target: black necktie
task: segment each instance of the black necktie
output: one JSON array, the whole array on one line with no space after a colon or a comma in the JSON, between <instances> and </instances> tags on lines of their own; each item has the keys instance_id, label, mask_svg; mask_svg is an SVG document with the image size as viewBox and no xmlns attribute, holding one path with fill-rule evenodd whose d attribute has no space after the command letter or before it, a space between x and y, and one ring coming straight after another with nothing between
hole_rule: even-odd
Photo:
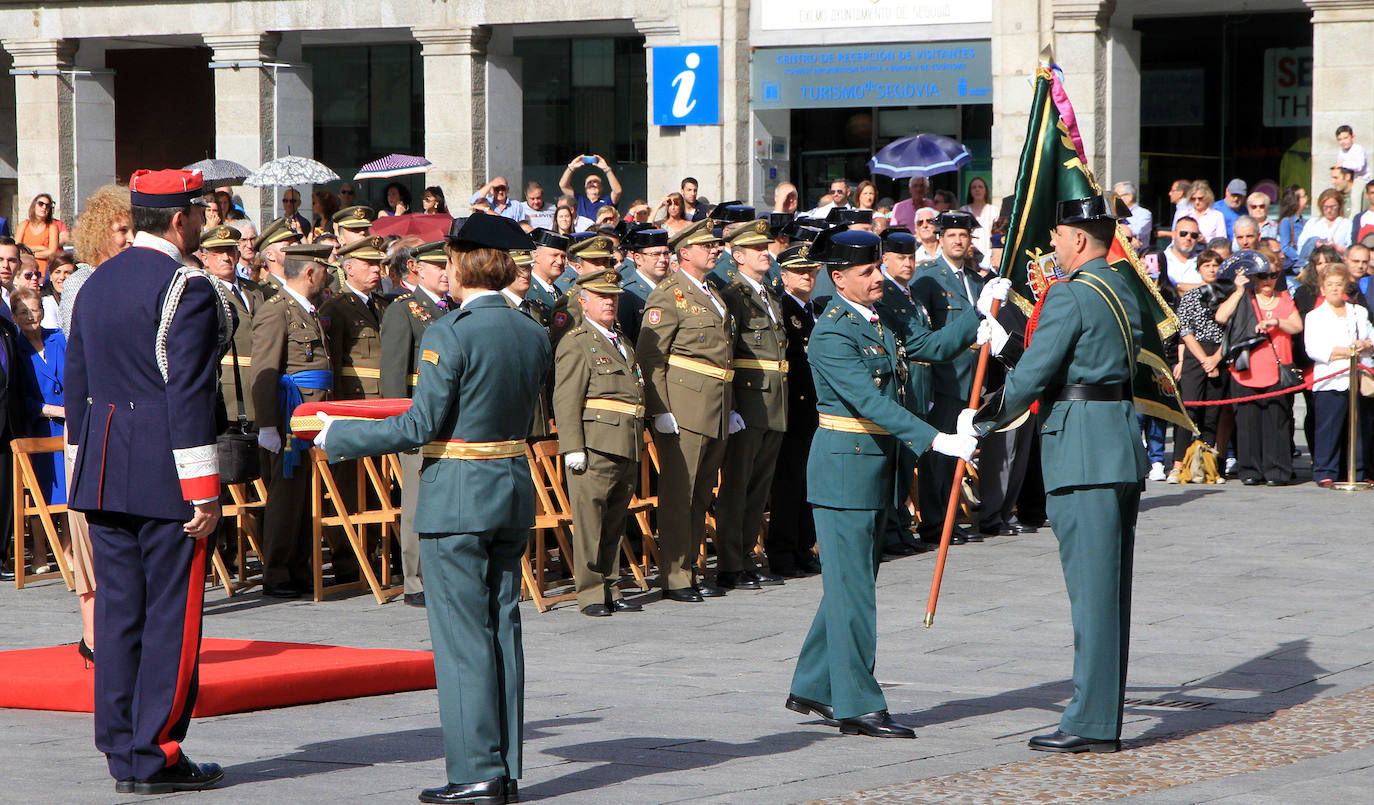
<instances>
[{"instance_id":1,"label":"black necktie","mask_svg":"<svg viewBox=\"0 0 1374 805\"><path fill-rule=\"evenodd\" d=\"M378 313L374 298L369 297L366 302L366 306L374 318L374 319L378 318Z\"/></svg>"}]
</instances>

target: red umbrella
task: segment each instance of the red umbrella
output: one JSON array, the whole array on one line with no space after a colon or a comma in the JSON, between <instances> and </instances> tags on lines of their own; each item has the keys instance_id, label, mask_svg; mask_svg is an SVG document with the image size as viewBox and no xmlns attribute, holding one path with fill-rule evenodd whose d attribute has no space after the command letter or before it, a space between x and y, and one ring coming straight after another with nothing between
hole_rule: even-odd
<instances>
[{"instance_id":1,"label":"red umbrella","mask_svg":"<svg viewBox=\"0 0 1374 805\"><path fill-rule=\"evenodd\" d=\"M379 216L373 223L370 230L373 235L417 235L424 238L426 242L442 239L447 235L453 220L452 216L445 214L408 213L403 215Z\"/></svg>"}]
</instances>

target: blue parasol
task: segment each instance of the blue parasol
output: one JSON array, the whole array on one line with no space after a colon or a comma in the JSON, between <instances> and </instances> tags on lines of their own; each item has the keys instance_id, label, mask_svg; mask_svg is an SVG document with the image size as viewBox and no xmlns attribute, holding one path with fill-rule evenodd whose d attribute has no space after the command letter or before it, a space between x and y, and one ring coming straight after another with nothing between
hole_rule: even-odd
<instances>
[{"instance_id":1,"label":"blue parasol","mask_svg":"<svg viewBox=\"0 0 1374 805\"><path fill-rule=\"evenodd\" d=\"M967 148L951 138L940 135L924 133L898 139L879 150L868 162L870 172L898 179L918 177L927 177L956 170L971 161L972 157Z\"/></svg>"}]
</instances>

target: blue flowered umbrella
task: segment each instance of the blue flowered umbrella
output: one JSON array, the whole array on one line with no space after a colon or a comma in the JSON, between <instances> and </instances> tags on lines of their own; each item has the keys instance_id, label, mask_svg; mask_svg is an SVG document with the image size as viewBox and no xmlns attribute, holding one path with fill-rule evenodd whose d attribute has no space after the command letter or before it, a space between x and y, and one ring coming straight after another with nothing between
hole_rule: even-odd
<instances>
[{"instance_id":1,"label":"blue flowered umbrella","mask_svg":"<svg viewBox=\"0 0 1374 805\"><path fill-rule=\"evenodd\" d=\"M888 176L897 179L931 176L956 170L971 161L972 157L967 148L953 139L940 135L924 133L898 139L879 150L869 161L868 166L872 173Z\"/></svg>"}]
</instances>

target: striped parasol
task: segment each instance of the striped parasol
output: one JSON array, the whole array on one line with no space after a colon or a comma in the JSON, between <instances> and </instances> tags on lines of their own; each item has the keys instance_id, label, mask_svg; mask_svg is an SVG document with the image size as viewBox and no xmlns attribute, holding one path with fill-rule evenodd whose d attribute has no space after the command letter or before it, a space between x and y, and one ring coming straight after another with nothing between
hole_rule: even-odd
<instances>
[{"instance_id":1,"label":"striped parasol","mask_svg":"<svg viewBox=\"0 0 1374 805\"><path fill-rule=\"evenodd\" d=\"M427 159L421 156L413 156L401 154L390 154L386 156L363 165L352 179L356 180L388 178L405 175L423 173L432 168L432 163Z\"/></svg>"}]
</instances>

